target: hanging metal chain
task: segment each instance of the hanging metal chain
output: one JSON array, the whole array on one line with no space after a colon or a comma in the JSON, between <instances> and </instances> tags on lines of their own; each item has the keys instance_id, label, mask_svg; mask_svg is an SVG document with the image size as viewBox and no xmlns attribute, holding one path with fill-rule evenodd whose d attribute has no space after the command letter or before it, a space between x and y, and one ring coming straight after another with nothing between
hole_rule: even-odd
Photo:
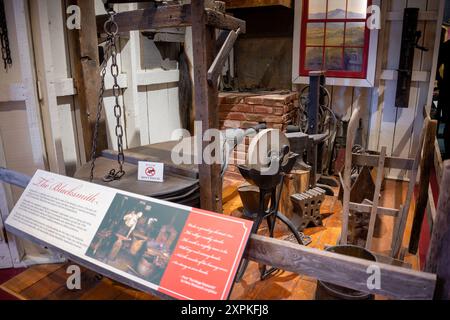
<instances>
[{"instance_id":1,"label":"hanging metal chain","mask_svg":"<svg viewBox=\"0 0 450 320\"><path fill-rule=\"evenodd\" d=\"M0 0L0 35L1 49L2 59L4 63L4 69L6 70L12 65L12 61L10 49L8 33L6 17L5 11L4 2L3 0Z\"/></svg>"},{"instance_id":2,"label":"hanging metal chain","mask_svg":"<svg viewBox=\"0 0 450 320\"><path fill-rule=\"evenodd\" d=\"M107 64L110 57L112 62L110 71L114 82L112 90L115 100L114 111L114 115L116 119L116 123L115 132L117 140L118 154L117 160L119 166L118 170L112 169L103 179L103 181L108 182L121 179L125 174L123 167L125 160L123 144L123 138L124 132L122 124L121 126L122 109L119 98L120 96L121 88L118 83L119 69L117 61L117 42L118 26L114 19L116 12L112 10L108 10L109 18L105 23L104 28L107 38L105 52L105 58L102 65L101 74L101 83L97 108L97 115L94 132L91 154L92 161L91 166L90 181L92 182L94 177L98 132L102 111L104 106L105 78L107 71Z\"/></svg>"}]
</instances>

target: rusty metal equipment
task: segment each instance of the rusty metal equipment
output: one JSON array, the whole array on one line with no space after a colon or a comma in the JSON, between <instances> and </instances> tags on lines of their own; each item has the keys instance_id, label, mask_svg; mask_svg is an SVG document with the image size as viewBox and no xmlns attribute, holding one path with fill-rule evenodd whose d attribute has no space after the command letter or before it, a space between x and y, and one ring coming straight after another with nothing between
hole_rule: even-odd
<instances>
[{"instance_id":1,"label":"rusty metal equipment","mask_svg":"<svg viewBox=\"0 0 450 320\"><path fill-rule=\"evenodd\" d=\"M300 96L300 102L298 126L289 126L287 129L287 135L292 145L292 151L301 155L303 169L310 171L310 188L318 186L327 191L327 195L334 196L333 187L338 187L338 183L334 179L329 176L336 136L338 120L331 107L331 96L325 86L325 76L324 72L310 72L310 85L302 89Z\"/></svg>"},{"instance_id":2,"label":"rusty metal equipment","mask_svg":"<svg viewBox=\"0 0 450 320\"><path fill-rule=\"evenodd\" d=\"M298 194L291 195L291 200L294 205L295 211L297 215L293 220L293 223L298 226L298 230L302 231L309 226L312 225L317 227L322 225L322 217L320 211L321 206L324 202L326 191L318 187L317 187ZM294 220L298 219L297 224Z\"/></svg>"},{"instance_id":3,"label":"rusty metal equipment","mask_svg":"<svg viewBox=\"0 0 450 320\"><path fill-rule=\"evenodd\" d=\"M412 81L412 77L415 54L415 48L425 52L429 50L428 49L419 45L419 41L422 36L422 32L418 30L419 13L420 9L418 8L404 8L402 39L401 42L401 51L402 53L400 57L399 67L395 106L399 108L408 108L409 104L409 100Z\"/></svg>"},{"instance_id":4,"label":"rusty metal equipment","mask_svg":"<svg viewBox=\"0 0 450 320\"><path fill-rule=\"evenodd\" d=\"M97 158L96 163L98 170L95 171L93 182L102 185L126 191L156 198L188 206L198 207L200 203L200 189L198 177L198 165L174 164L172 160L172 150L179 141L171 141L162 143L133 148L125 151L125 162L123 166L125 173L122 179L109 182L105 182L103 178L105 170L109 169L116 163L117 151L107 150L103 151L101 156ZM164 183L154 183L141 181L137 181L138 161L147 161L164 163ZM88 164L80 168L75 174L75 178L87 181L90 181L90 165Z\"/></svg>"},{"instance_id":5,"label":"rusty metal equipment","mask_svg":"<svg viewBox=\"0 0 450 320\"><path fill-rule=\"evenodd\" d=\"M278 152L274 152L277 147L277 142L270 144L264 143L267 150L267 157L263 157L262 161L256 164L242 165L238 166L241 174L249 184L256 186L259 190L259 208L254 214L255 218L255 222L252 229L252 233L256 234L263 221L266 220L269 228L270 237L274 237L275 225L278 219L287 226L299 244L307 245L312 239L301 234L289 219L279 211L279 206L284 178L293 168L299 155L289 151L289 145L278 145ZM260 274L261 280L265 279L271 274L277 270L276 268L267 269L267 266L260 264ZM236 281L240 281L248 265L248 260L244 259L241 264ZM254 144L255 150L259 140L267 142L264 138L270 133L269 132L261 132L258 139ZM246 203L249 210L251 201L244 197L244 203ZM279 139L279 143L288 140L284 137ZM249 160L253 157L252 152L249 153ZM270 197L269 206L266 197ZM266 159L270 159L269 163L265 163Z\"/></svg>"}]
</instances>

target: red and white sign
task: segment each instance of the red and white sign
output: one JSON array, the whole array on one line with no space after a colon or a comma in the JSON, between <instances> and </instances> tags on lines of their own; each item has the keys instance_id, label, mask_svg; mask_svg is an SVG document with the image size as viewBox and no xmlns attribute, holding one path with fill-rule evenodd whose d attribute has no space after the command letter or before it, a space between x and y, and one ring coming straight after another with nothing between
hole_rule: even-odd
<instances>
[{"instance_id":1,"label":"red and white sign","mask_svg":"<svg viewBox=\"0 0 450 320\"><path fill-rule=\"evenodd\" d=\"M143 181L159 182L163 182L164 180L164 163L144 162L142 161L138 163L138 180Z\"/></svg>"},{"instance_id":2,"label":"red and white sign","mask_svg":"<svg viewBox=\"0 0 450 320\"><path fill-rule=\"evenodd\" d=\"M252 229L253 222L180 205L126 192L47 172L38 170L32 179L6 221L5 226L8 231L16 235L49 247L66 254L75 262L90 265L94 271L105 274L118 281L131 282L178 299L201 300L226 300L229 295ZM150 165L143 171L152 177L155 173Z\"/></svg>"}]
</instances>

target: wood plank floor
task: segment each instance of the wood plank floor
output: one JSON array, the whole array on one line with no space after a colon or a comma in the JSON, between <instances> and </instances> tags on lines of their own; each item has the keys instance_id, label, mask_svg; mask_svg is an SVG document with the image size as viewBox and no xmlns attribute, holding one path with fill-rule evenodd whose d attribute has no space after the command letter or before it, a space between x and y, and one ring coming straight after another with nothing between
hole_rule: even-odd
<instances>
[{"instance_id":1,"label":"wood plank floor","mask_svg":"<svg viewBox=\"0 0 450 320\"><path fill-rule=\"evenodd\" d=\"M77 291L71 291L67 289L66 284L67 276L66 271L68 264L63 265L47 265L31 267L12 279L1 285L0 289L20 299L27 300L39 300L44 299L57 300L70 299L93 300L153 300L158 298L151 295L135 290L111 280L100 276L92 271L82 268L82 289ZM258 265L251 261L249 267L241 282L235 284L230 299L235 300L249 300L284 299L307 300L314 299L317 280L288 272L278 271L266 281L260 281ZM340 201L328 196L321 210L324 215L323 227L305 229L305 233L311 236L313 241L310 246L316 248L323 249L327 246L336 244L340 235L340 231L342 207ZM380 205L387 207L398 208L406 196L407 184L400 182L387 180ZM392 217L382 217L381 238L374 238L374 251L384 253L389 247L392 230ZM229 215L242 216L242 205L238 195L228 190L227 201L224 205L224 212ZM410 234L414 206L412 206L408 220L404 241L406 247ZM418 257L407 255L405 261L411 264L414 269L418 268ZM288 233L282 226L276 228L276 237L282 237ZM259 232L261 234L267 233L267 227L263 225Z\"/></svg>"}]
</instances>

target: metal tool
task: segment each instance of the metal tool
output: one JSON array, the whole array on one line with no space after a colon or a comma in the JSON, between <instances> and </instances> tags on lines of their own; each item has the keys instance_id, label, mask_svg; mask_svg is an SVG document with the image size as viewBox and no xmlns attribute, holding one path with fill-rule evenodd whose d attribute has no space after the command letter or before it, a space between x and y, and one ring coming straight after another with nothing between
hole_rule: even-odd
<instances>
[{"instance_id":1,"label":"metal tool","mask_svg":"<svg viewBox=\"0 0 450 320\"><path fill-rule=\"evenodd\" d=\"M266 157L263 158L263 163L244 165L238 166L240 172L247 182L259 188L259 208L254 214L255 218L255 222L252 229L252 233L257 233L260 226L265 219L269 228L270 237L274 237L275 226L277 219L287 226L299 244L305 245L311 242L310 238L300 233L289 219L279 211L279 206L282 190L284 178L293 168L299 155L289 151L289 146L285 145L276 145L275 141L269 145L266 142L269 132L265 131L258 136L260 140L256 139L252 153L249 153L249 159L255 156L253 153L258 149L258 154L262 154L262 148L266 147ZM261 280L265 279L271 274L277 270L276 268L267 269L266 265L260 265L260 276ZM248 259L243 259L236 280L240 281L248 265ZM267 197L270 197L270 203L268 206ZM270 159L269 163L264 163L266 159ZM285 138L281 138L277 141L284 141ZM278 151L274 150L278 147Z\"/></svg>"},{"instance_id":2,"label":"metal tool","mask_svg":"<svg viewBox=\"0 0 450 320\"><path fill-rule=\"evenodd\" d=\"M320 210L325 198L326 191L318 187L305 191L304 193L291 195L291 201L293 202L296 214L299 219L298 228L299 231L302 231L310 225L312 225L317 227L322 225L322 218Z\"/></svg>"},{"instance_id":3,"label":"metal tool","mask_svg":"<svg viewBox=\"0 0 450 320\"><path fill-rule=\"evenodd\" d=\"M422 51L428 51L428 49L418 44L418 42L422 35L421 31L418 31L419 8L405 8L404 12L401 51L398 73L398 79L396 95L396 107L401 108L408 108L409 104L410 92L412 80L413 67L415 54L415 49L418 49Z\"/></svg>"},{"instance_id":4,"label":"metal tool","mask_svg":"<svg viewBox=\"0 0 450 320\"><path fill-rule=\"evenodd\" d=\"M101 76L101 83L97 107L97 112L91 151L90 183L94 180L95 163L97 156L97 148L98 134L102 111L104 104L105 82L106 71L109 58L112 60L111 68L111 72L114 82L112 89L113 95L115 99L114 111L114 115L116 119L116 123L115 132L117 140L118 155L117 153L118 170L112 168L103 179L106 182L110 182L121 179L125 175L124 166L125 161L123 140L124 132L121 122L123 111L123 109L120 103L121 88L118 83L119 69L117 58L118 49L117 46L117 35L119 31L119 28L114 18L116 13L112 7L106 7L108 12L109 18L104 25L104 30L107 35L105 57L102 65Z\"/></svg>"}]
</instances>

